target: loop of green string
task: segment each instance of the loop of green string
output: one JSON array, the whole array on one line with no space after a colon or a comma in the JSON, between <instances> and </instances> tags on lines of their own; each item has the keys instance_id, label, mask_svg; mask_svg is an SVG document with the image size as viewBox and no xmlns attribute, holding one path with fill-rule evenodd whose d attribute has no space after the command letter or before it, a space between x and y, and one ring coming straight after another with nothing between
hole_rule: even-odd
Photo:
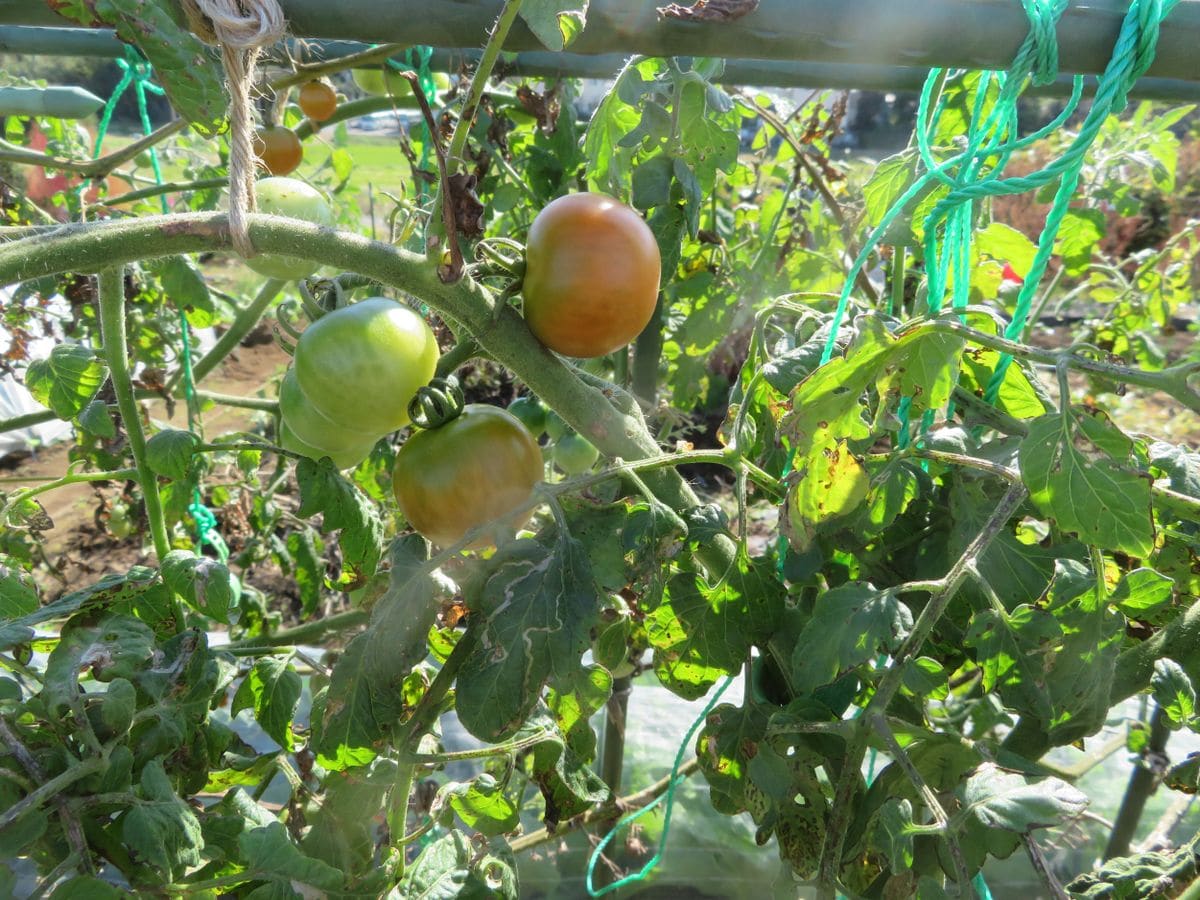
<instances>
[{"instance_id":1,"label":"loop of green string","mask_svg":"<svg viewBox=\"0 0 1200 900\"><path fill-rule=\"evenodd\" d=\"M98 124L93 156L98 159L118 101L131 84L135 92L143 135L149 135L153 130L149 115L146 94L164 95L164 90L152 82L153 70L151 64L142 58L136 48L126 44L123 57L115 61L122 71L122 76L106 104ZM228 548L216 527L217 521L214 515L204 504L200 487L197 483L193 488L192 501L187 508L196 525L197 547L211 546L223 563L228 559ZM196 395L192 366L189 324L184 311L179 309L179 322L182 338L182 360L188 428L191 433L198 434L198 399ZM149 151L155 182L160 186L164 183L157 148L151 147ZM160 207L164 215L170 211L165 194L159 194Z\"/></svg>"},{"instance_id":2,"label":"loop of green string","mask_svg":"<svg viewBox=\"0 0 1200 900\"><path fill-rule=\"evenodd\" d=\"M648 805L620 819L593 850L589 858L586 874L586 888L590 897L595 898L611 893L626 885L644 881L660 863L664 855L670 827L676 789L687 778L679 775L679 769L695 734L726 690L732 685L734 679L731 675L722 682L699 715L693 722L682 740L673 763L667 789ZM620 831L651 812L665 802L665 807L662 832L655 853L639 870L624 877L611 884L598 888L594 886L594 871L605 849Z\"/></svg>"}]
</instances>

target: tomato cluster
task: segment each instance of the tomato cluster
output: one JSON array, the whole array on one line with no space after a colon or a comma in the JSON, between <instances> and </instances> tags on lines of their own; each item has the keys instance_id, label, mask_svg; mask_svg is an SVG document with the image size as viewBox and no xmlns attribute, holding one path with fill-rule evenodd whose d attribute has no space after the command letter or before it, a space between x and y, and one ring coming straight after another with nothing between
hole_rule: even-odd
<instances>
[{"instance_id":1,"label":"tomato cluster","mask_svg":"<svg viewBox=\"0 0 1200 900\"><path fill-rule=\"evenodd\" d=\"M437 341L426 321L407 307L389 298L376 297L346 306L324 316L304 330L296 346L294 360L281 385L279 398L281 418L280 441L282 448L317 459L328 455L339 469L358 465L370 452L379 438L408 424L408 406L418 389L433 377L439 356Z\"/></svg>"}]
</instances>

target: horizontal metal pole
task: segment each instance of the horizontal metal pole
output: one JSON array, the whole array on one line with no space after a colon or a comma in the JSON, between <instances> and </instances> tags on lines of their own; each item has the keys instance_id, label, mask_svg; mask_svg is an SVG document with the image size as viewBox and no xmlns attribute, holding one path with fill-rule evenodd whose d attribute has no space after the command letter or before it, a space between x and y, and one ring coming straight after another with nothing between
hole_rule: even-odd
<instances>
[{"instance_id":1,"label":"horizontal metal pole","mask_svg":"<svg viewBox=\"0 0 1200 900\"><path fill-rule=\"evenodd\" d=\"M570 49L580 54L635 53L659 56L709 56L735 58L752 53L754 58L870 65L1004 69L1030 29L1022 5L1014 0L763 0L756 11L736 21L716 24L661 19L650 0L590 0L587 27ZM499 0L279 0L295 37L423 44L447 48L480 46L503 4ZM1076 0L1062 16L1058 29L1061 68L1065 72L1099 73L1106 67L1128 5L1127 0ZM1150 76L1200 81L1200 0L1180 0L1161 35ZM0 25L60 25L69 24L39 0L0 0ZM520 51L543 49L523 22L516 23L505 49Z\"/></svg>"},{"instance_id":2,"label":"horizontal metal pole","mask_svg":"<svg viewBox=\"0 0 1200 900\"><path fill-rule=\"evenodd\" d=\"M71 119L84 118L97 112L104 104L103 100L81 87L8 87L0 89L0 116L15 115L40 115Z\"/></svg>"},{"instance_id":3,"label":"horizontal metal pole","mask_svg":"<svg viewBox=\"0 0 1200 900\"><path fill-rule=\"evenodd\" d=\"M916 67L744 59L730 59L721 80L724 84L769 87L851 88L900 92L918 92L926 77L928 70ZM0 53L24 53L70 56L121 57L124 45L110 31L39 27L0 26ZM609 78L618 72L627 58L624 54L590 55L532 51L517 54L514 60L501 63L503 69L519 76ZM1146 77L1140 80L1129 96L1134 98L1184 102L1200 101L1200 81ZM351 41L293 41L288 44L293 58L309 61L327 60L365 50L368 45ZM463 64L478 61L479 50L442 49L435 51L430 64L437 71L457 71ZM1069 96L1073 78L1063 75L1051 85L1029 88L1029 93L1039 96ZM1088 76L1084 93L1095 92L1096 79Z\"/></svg>"}]
</instances>

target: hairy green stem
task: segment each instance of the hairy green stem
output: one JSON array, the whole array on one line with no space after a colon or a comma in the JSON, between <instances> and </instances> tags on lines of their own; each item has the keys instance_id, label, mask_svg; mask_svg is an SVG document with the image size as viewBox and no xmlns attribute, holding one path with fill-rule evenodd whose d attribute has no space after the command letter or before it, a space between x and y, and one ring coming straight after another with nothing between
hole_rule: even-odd
<instances>
[{"instance_id":1,"label":"hairy green stem","mask_svg":"<svg viewBox=\"0 0 1200 900\"><path fill-rule=\"evenodd\" d=\"M0 815L0 829L4 829L18 820L28 812L51 800L57 798L67 787L99 770L107 765L107 761L99 757L94 757L77 763L53 778L45 782L13 804Z\"/></svg>"},{"instance_id":2,"label":"hairy green stem","mask_svg":"<svg viewBox=\"0 0 1200 900\"><path fill-rule=\"evenodd\" d=\"M146 442L128 363L128 350L125 331L124 284L123 264L116 267L101 269L98 279L98 300L102 339L120 415L126 431L143 496L144 504L157 557L161 560L169 552L170 546L156 476L147 463Z\"/></svg>"},{"instance_id":3,"label":"hairy green stem","mask_svg":"<svg viewBox=\"0 0 1200 900\"><path fill-rule=\"evenodd\" d=\"M229 643L224 649L241 653L309 643L314 643L329 633L340 632L368 621L370 613L361 609L352 609L286 629L282 629L269 635L253 637Z\"/></svg>"},{"instance_id":4,"label":"hairy green stem","mask_svg":"<svg viewBox=\"0 0 1200 900\"><path fill-rule=\"evenodd\" d=\"M151 186L104 198L101 204L107 206L117 206L170 193L180 193L190 191L225 188L228 184L228 177L213 177L184 182L168 182Z\"/></svg>"},{"instance_id":5,"label":"hairy green stem","mask_svg":"<svg viewBox=\"0 0 1200 900\"><path fill-rule=\"evenodd\" d=\"M462 112L451 139L448 155L452 166L462 157L481 97L510 30L516 19L523 0L505 0L505 4L501 11L489 36L485 49L473 76Z\"/></svg>"},{"instance_id":6,"label":"hairy green stem","mask_svg":"<svg viewBox=\"0 0 1200 900\"><path fill-rule=\"evenodd\" d=\"M103 177L124 163L133 159L142 152L183 130L187 124L187 119L179 118L114 152L92 160L75 160L28 150L0 139L0 162L35 165L94 178Z\"/></svg>"},{"instance_id":7,"label":"hairy green stem","mask_svg":"<svg viewBox=\"0 0 1200 900\"><path fill-rule=\"evenodd\" d=\"M298 65L294 73L272 81L270 86L276 90L284 90L293 86L352 68L365 68L404 52L408 45L399 43L387 43L321 62Z\"/></svg>"}]
</instances>

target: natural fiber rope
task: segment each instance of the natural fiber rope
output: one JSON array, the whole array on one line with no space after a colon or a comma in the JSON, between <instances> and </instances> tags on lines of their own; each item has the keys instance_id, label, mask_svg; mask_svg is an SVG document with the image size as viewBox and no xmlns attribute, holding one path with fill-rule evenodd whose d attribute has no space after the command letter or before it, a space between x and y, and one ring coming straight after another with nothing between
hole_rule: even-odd
<instances>
[{"instance_id":1,"label":"natural fiber rope","mask_svg":"<svg viewBox=\"0 0 1200 900\"><path fill-rule=\"evenodd\" d=\"M231 96L230 122L229 211L231 238L237 252L244 258L251 258L256 252L249 236L246 216L256 210L254 186L255 162L252 140L253 120L250 95L257 59L262 48L281 39L287 30L284 14L276 0L182 0L185 14L196 33L203 40L219 45Z\"/></svg>"}]
</instances>

